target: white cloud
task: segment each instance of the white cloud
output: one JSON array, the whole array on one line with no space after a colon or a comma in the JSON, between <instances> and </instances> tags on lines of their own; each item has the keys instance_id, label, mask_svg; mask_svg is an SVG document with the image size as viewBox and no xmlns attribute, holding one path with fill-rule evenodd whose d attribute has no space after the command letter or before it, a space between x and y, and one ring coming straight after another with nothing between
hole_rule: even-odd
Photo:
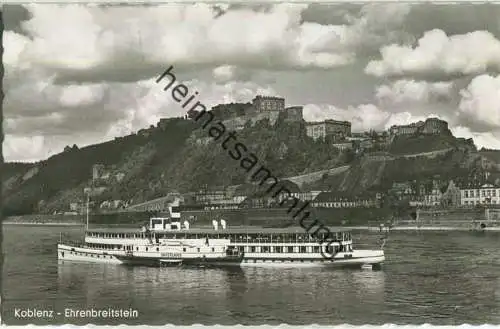
<instances>
[{"instance_id":1,"label":"white cloud","mask_svg":"<svg viewBox=\"0 0 500 329\"><path fill-rule=\"evenodd\" d=\"M70 85L63 88L61 88L60 102L62 106L68 106L68 107L80 105L90 105L95 104L101 101L104 96L104 85Z\"/></svg>"},{"instance_id":2,"label":"white cloud","mask_svg":"<svg viewBox=\"0 0 500 329\"><path fill-rule=\"evenodd\" d=\"M96 65L110 55L115 42L114 36L110 34L98 24L93 14L97 14L97 8L80 5L56 5L42 6L34 4L26 6L32 15L31 19L24 23L24 28L33 38L26 50L32 61L39 65L47 67L61 68L68 67L80 70L88 69Z\"/></svg>"},{"instance_id":3,"label":"white cloud","mask_svg":"<svg viewBox=\"0 0 500 329\"><path fill-rule=\"evenodd\" d=\"M417 116L409 112L398 112L400 113L396 113L392 114L386 124L386 129L389 128L394 125L407 125L416 122L420 121L424 121L428 118L433 117L433 118L438 117L440 117L436 115L422 116Z\"/></svg>"},{"instance_id":4,"label":"white cloud","mask_svg":"<svg viewBox=\"0 0 500 329\"><path fill-rule=\"evenodd\" d=\"M3 31L3 43L4 47L3 58L3 62L6 67L7 72L10 68L22 69L28 68L30 63L23 58L23 53L26 46L31 42L28 38L24 36L11 31Z\"/></svg>"},{"instance_id":5,"label":"white cloud","mask_svg":"<svg viewBox=\"0 0 500 329\"><path fill-rule=\"evenodd\" d=\"M360 45L374 47L393 42L412 40L412 37L403 31L402 27L406 20L412 6L408 3L371 3L362 7L361 12L361 17L357 18L350 18L352 25L349 30L349 34L346 41L355 46Z\"/></svg>"},{"instance_id":6,"label":"white cloud","mask_svg":"<svg viewBox=\"0 0 500 329\"><path fill-rule=\"evenodd\" d=\"M152 7L94 7L78 5L31 5L27 6L33 16L23 27L33 36L33 40L25 48L25 55L37 65L58 70L62 72L98 69L110 71L123 69L119 63L128 64L132 62L137 65L157 67L166 63L177 65L202 64L217 66L228 65L259 66L271 69L283 67L313 67L328 68L344 65L352 60L352 55L341 49L330 50L329 45L324 42L337 38L338 30L346 26L325 26L313 23L301 23L300 14L308 5L277 5L267 12L258 12L244 8L228 11L219 17L209 4L198 4L190 6L169 4Z\"/></svg>"},{"instance_id":7,"label":"white cloud","mask_svg":"<svg viewBox=\"0 0 500 329\"><path fill-rule=\"evenodd\" d=\"M467 127L463 126L458 126L454 127L449 128L455 136L457 137L468 138L472 138L475 144L478 148L482 148L482 147L490 149L500 149L500 130L480 133L471 131L471 129Z\"/></svg>"},{"instance_id":8,"label":"white cloud","mask_svg":"<svg viewBox=\"0 0 500 329\"><path fill-rule=\"evenodd\" d=\"M425 33L419 40L416 47L394 44L381 48L381 60L372 61L365 67L365 72L378 77L389 76L399 76L419 74L430 74L463 75L483 73L490 69L500 70L500 41L487 31L477 31L459 35L448 36L442 30L434 29Z\"/></svg>"},{"instance_id":9,"label":"white cloud","mask_svg":"<svg viewBox=\"0 0 500 329\"><path fill-rule=\"evenodd\" d=\"M307 86L292 95L285 90L297 82L281 81L280 77L301 74L301 70L312 69L307 75L313 77L319 69L335 76L333 87L339 85L338 76L352 85L361 79L354 66L336 71L338 67L347 65L385 44L396 43L382 48L382 60L369 63L365 72L378 76L445 73L450 75L483 72L489 68L500 68L500 44L492 35L482 31L459 35L449 36L438 30L429 31L420 40L416 49L404 45L413 40L401 26L406 23L410 8L408 4L367 4L356 16L347 17L347 24L320 24L303 20L302 14L309 5L281 4L257 11L248 7L232 8L222 15L209 4L194 5L174 4L155 6L107 7L75 5L27 5L31 17L18 31L27 31L29 37L9 31L4 32L5 94L6 142L10 143L7 159L13 160L46 155L61 151L65 144L85 145L129 133L156 123L160 117L183 116L186 111L154 82L157 75L169 65L174 65L179 78L188 69L193 72L186 73L190 90L198 90L200 101L209 106L233 102L248 102L257 94L286 96L299 105L304 98L313 103L316 98L314 81L303 81ZM330 118L352 121L354 130L383 129L394 123L408 123L425 117L436 108L422 110L408 106L407 102L429 102L449 98L452 84L403 80L378 87L375 99L364 99L368 104L380 100L376 105L362 105L340 109L330 105L306 105L305 117L315 120ZM495 124L499 119L493 115L496 84L489 80L487 93L472 85L462 93L462 101L457 117L483 123L492 117ZM247 82L262 72L273 76L272 84ZM359 83L359 89L374 89L366 79ZM405 104L390 111L386 104ZM33 150L28 145L33 136L37 138ZM328 90L321 101L329 102ZM328 89L330 79L322 82ZM356 91L345 94L362 95Z\"/></svg>"},{"instance_id":10,"label":"white cloud","mask_svg":"<svg viewBox=\"0 0 500 329\"><path fill-rule=\"evenodd\" d=\"M217 67L212 70L213 80L219 83L226 83L232 81L250 81L252 76L252 71L247 69L247 70L237 66L233 65L223 65Z\"/></svg>"},{"instance_id":11,"label":"white cloud","mask_svg":"<svg viewBox=\"0 0 500 329\"><path fill-rule=\"evenodd\" d=\"M494 127L500 130L500 76L495 77L487 75L481 75L473 79L466 89L462 90L460 93L462 97L459 107L459 114L472 126L478 124L489 127Z\"/></svg>"},{"instance_id":12,"label":"white cloud","mask_svg":"<svg viewBox=\"0 0 500 329\"><path fill-rule=\"evenodd\" d=\"M349 107L346 109L342 109L329 105L321 105L309 104L304 107L304 119L309 122L322 121L329 119L350 121L352 124L352 130L356 132L373 130L380 131L386 130L395 125L405 125L432 117L441 117L434 114L426 116L416 115L409 112L403 112L393 113L385 111L372 104L365 104L354 107Z\"/></svg>"},{"instance_id":13,"label":"white cloud","mask_svg":"<svg viewBox=\"0 0 500 329\"><path fill-rule=\"evenodd\" d=\"M225 81L223 82L229 81L234 78L235 70L235 66L229 65L224 65L216 68L213 71L214 78L218 81Z\"/></svg>"},{"instance_id":14,"label":"white cloud","mask_svg":"<svg viewBox=\"0 0 500 329\"><path fill-rule=\"evenodd\" d=\"M45 134L49 135L55 132L53 128L54 124L58 125L60 129L65 129L64 124L69 125L65 128L70 130L74 128L84 132L94 128L102 123L107 123L110 118L115 118L120 115L121 108L115 108L112 114L105 106L105 96L113 92L108 85L100 84L88 84L60 85L55 83L54 76L49 76L44 72L34 70L26 73L24 77L18 79L5 92L4 114L7 119L15 119L20 122L14 132L7 125L6 133L29 133L33 128L45 130ZM96 114L102 118L93 125L88 122L78 121L83 117L95 118ZM31 121L44 118L37 124ZM52 123L47 119L54 119Z\"/></svg>"},{"instance_id":15,"label":"white cloud","mask_svg":"<svg viewBox=\"0 0 500 329\"><path fill-rule=\"evenodd\" d=\"M255 11L245 8L230 10L220 16L207 4L186 5L182 4L147 7L106 7L75 5L26 5L31 17L21 25L29 37L9 31L4 33L4 62L6 66L5 103L6 133L16 145L16 151L27 148L25 141L35 135L43 137L44 154L60 151L64 146L62 141L82 146L132 132L157 122L159 118L184 115L186 111L164 94L159 98L154 97L156 85L152 79L168 65L211 68L216 84L199 79L188 82L191 88L199 91L201 101L209 106L227 102L249 102L256 94L279 95L272 87L244 81L250 77L250 70L261 68L271 70L315 68L331 68L351 62L354 54L347 48L353 43L348 39L350 27L346 25L336 26L301 22L301 13L308 5L276 5L265 11ZM15 160L23 152L12 151L6 155L7 160ZM60 142L48 142L55 135ZM25 149L27 155L35 151Z\"/></svg>"},{"instance_id":16,"label":"white cloud","mask_svg":"<svg viewBox=\"0 0 500 329\"><path fill-rule=\"evenodd\" d=\"M440 82L432 83L424 81L406 80L398 80L389 85L384 85L377 87L375 95L378 100L383 103L393 104L411 102L418 102L427 103L431 101L448 100L451 98L453 83L451 82Z\"/></svg>"},{"instance_id":17,"label":"white cloud","mask_svg":"<svg viewBox=\"0 0 500 329\"><path fill-rule=\"evenodd\" d=\"M387 30L401 25L407 19L407 15L409 14L412 7L410 3L370 3L361 8L361 12L363 15L358 24L365 27L369 27L373 30Z\"/></svg>"},{"instance_id":18,"label":"white cloud","mask_svg":"<svg viewBox=\"0 0 500 329\"><path fill-rule=\"evenodd\" d=\"M3 144L3 155L6 160L12 159L16 161L30 162L35 161L48 156L47 151L45 147L45 140L43 136L12 136L6 135Z\"/></svg>"},{"instance_id":19,"label":"white cloud","mask_svg":"<svg viewBox=\"0 0 500 329\"><path fill-rule=\"evenodd\" d=\"M304 106L303 112L305 121L315 122L316 121L322 121L328 119L347 121L352 122L352 131L364 131L372 129L379 130L385 129L385 126L391 115L390 113L382 111L374 105L371 104L361 105L357 107L351 107L347 109L342 109L329 105L321 105L309 104Z\"/></svg>"},{"instance_id":20,"label":"white cloud","mask_svg":"<svg viewBox=\"0 0 500 329\"><path fill-rule=\"evenodd\" d=\"M223 85L205 82L203 81L194 80L187 83L192 90L198 90L200 94L200 101L208 106L213 106L218 104L242 102L243 103L250 102L256 95L273 96L282 96L269 86L261 86L252 82L229 82Z\"/></svg>"},{"instance_id":21,"label":"white cloud","mask_svg":"<svg viewBox=\"0 0 500 329\"><path fill-rule=\"evenodd\" d=\"M160 5L152 7L104 7L80 5L26 5L32 17L22 25L31 36L31 40L9 32L6 42L17 42L22 49L23 59L41 67L53 69L61 76L73 77L78 74L82 76L92 71L103 79L115 80L139 69L157 71L167 63L177 66L188 66L194 64L212 66L229 66L273 69L294 68L333 68L351 63L355 58L355 50L362 45L377 46L389 40L400 40L399 27L410 10L408 5L368 5L363 8L359 17L349 19L349 24L333 25L323 25L312 22L302 22L301 13L308 8L309 4L278 4L265 11L256 11L246 7L228 9L222 16L212 5L199 3L194 5L176 4Z\"/></svg>"},{"instance_id":22,"label":"white cloud","mask_svg":"<svg viewBox=\"0 0 500 329\"><path fill-rule=\"evenodd\" d=\"M103 90L98 86L55 86L49 81L34 83L28 88L43 90L29 98L31 103L44 98L47 108L38 109L32 108L23 117L12 113L7 114L5 129L7 133L4 155L7 161L42 159L59 152L68 144L76 144L81 147L131 133L158 122L160 118L186 116L188 108L184 109L181 104L173 100L171 94L172 87L168 91L163 90L164 84L155 82L155 78L132 83L111 85ZM197 90L199 94L196 99L209 108L220 103L249 102L256 94L269 95L280 95L270 87L257 85L251 82L229 82L224 84L212 83L196 80L182 82L189 87L189 97ZM88 106L89 111L82 110L82 106ZM10 94L6 99L13 101ZM35 148L30 144L35 143ZM175 85L183 81L177 81Z\"/></svg>"},{"instance_id":23,"label":"white cloud","mask_svg":"<svg viewBox=\"0 0 500 329\"><path fill-rule=\"evenodd\" d=\"M261 86L252 82L241 82L233 81L225 83L208 82L194 79L187 81L181 81L177 80L167 91L163 91L163 87L169 83L161 81L157 85L152 79L146 83L149 87L149 91L146 96L137 101L137 108L131 109L134 112L142 112L142 109L149 109L143 117L151 119L152 118L182 116L186 115L188 110L198 101L209 109L213 106L226 103L244 103L251 102L255 95L276 96L281 95L269 86ZM172 97L171 91L181 82L188 87L188 95L183 99L187 99L192 95L196 97L184 108L182 107L183 101L177 103Z\"/></svg>"}]
</instances>

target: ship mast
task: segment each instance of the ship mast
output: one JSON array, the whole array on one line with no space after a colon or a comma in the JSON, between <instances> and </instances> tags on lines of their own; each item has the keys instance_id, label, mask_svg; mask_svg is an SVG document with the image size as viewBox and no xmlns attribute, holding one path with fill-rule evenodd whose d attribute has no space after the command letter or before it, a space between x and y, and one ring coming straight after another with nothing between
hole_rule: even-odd
<instances>
[{"instance_id":1,"label":"ship mast","mask_svg":"<svg viewBox=\"0 0 500 329\"><path fill-rule=\"evenodd\" d=\"M89 215L90 199L90 195L95 185L95 181L96 177L95 178L94 170L92 170L92 177L91 181L90 186L87 191L86 210L86 230L88 230L89 226Z\"/></svg>"},{"instance_id":2,"label":"ship mast","mask_svg":"<svg viewBox=\"0 0 500 329\"><path fill-rule=\"evenodd\" d=\"M90 197L90 193L87 193L86 211L86 230L88 230L89 226L89 209Z\"/></svg>"}]
</instances>

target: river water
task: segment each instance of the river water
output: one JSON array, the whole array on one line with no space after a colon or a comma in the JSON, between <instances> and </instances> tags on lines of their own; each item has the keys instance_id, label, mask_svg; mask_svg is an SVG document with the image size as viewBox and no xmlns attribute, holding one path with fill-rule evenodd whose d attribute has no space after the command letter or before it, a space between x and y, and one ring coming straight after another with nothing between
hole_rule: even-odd
<instances>
[{"instance_id":1,"label":"river water","mask_svg":"<svg viewBox=\"0 0 500 329\"><path fill-rule=\"evenodd\" d=\"M116 324L121 323L159 325L168 323L177 324L274 324L382 324L386 323L409 324L430 323L444 325L500 323L500 233L438 232L392 232L385 247L387 260L382 271L307 269L222 269L134 268L112 265L77 263L57 264L56 245L61 231L75 238L81 238L83 231L81 227L52 227L3 225L2 320L7 324L51 324L74 323ZM133 309L138 311L138 317L126 319L82 318L66 318L63 313L67 309ZM16 309L29 309L54 310L53 318L24 319L15 316ZM374 233L354 233L355 243L378 240Z\"/></svg>"}]
</instances>

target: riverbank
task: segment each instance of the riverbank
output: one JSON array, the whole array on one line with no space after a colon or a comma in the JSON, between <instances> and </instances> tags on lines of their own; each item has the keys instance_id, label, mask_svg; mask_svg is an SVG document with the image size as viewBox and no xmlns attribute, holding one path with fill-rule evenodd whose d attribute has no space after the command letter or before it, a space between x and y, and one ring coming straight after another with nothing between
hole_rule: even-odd
<instances>
[{"instance_id":1,"label":"riverbank","mask_svg":"<svg viewBox=\"0 0 500 329\"><path fill-rule=\"evenodd\" d=\"M212 220L225 218L229 227L236 227L243 228L248 227L257 228L261 227L267 229L287 227L291 224L300 228L296 223L290 223L290 219L280 217L284 213L276 210L257 210L245 209L243 210L217 213L217 216L210 218L191 213L189 218L185 215L181 220L189 220L192 227L202 227L211 228ZM417 221L413 220L399 220L393 223L390 231L500 231L500 220L476 220L455 218L451 219L446 219L441 216ZM38 215L14 216L5 218L3 224L7 225L30 226L84 226L86 222L86 217L82 215ZM138 228L148 222L151 214L145 213L126 213L124 214L98 214L90 216L89 227L123 227ZM337 221L338 217L324 212L320 218L331 219L323 223L333 230L338 229L361 231L384 232L388 229L387 225L380 228L380 223L388 224L381 220L352 220L348 217L343 223ZM239 214L239 219L235 216Z\"/></svg>"},{"instance_id":2,"label":"riverbank","mask_svg":"<svg viewBox=\"0 0 500 329\"><path fill-rule=\"evenodd\" d=\"M28 226L81 226L85 225L83 223L71 222L57 222L53 223L49 222L44 223L28 222L19 222L6 221L2 222L3 225L7 225Z\"/></svg>"},{"instance_id":3,"label":"riverbank","mask_svg":"<svg viewBox=\"0 0 500 329\"><path fill-rule=\"evenodd\" d=\"M423 226L419 227L415 226L395 226L389 229L386 227L381 230L379 227L365 226L354 226L344 227L338 226L340 227L329 227L333 231L337 230L360 231L367 231L377 233L375 232L383 233L393 231L460 231L464 232L468 231L472 232L483 231L500 232L500 227L487 227L483 229L477 228L458 226ZM21 222L5 221L1 224L16 226L84 226L84 224L80 222L47 222L43 223L29 222ZM105 227L108 228L117 227L124 228L120 225L95 225L94 228L101 228ZM243 230L249 227L253 229L260 227L258 226L233 226L233 228L238 228ZM274 228L265 227L261 227L263 231L271 230ZM211 229L211 227L206 227L207 229Z\"/></svg>"},{"instance_id":4,"label":"riverbank","mask_svg":"<svg viewBox=\"0 0 500 329\"><path fill-rule=\"evenodd\" d=\"M452 226L425 226L421 227L413 226L398 226L390 228L390 231L500 231L500 227L488 227L483 229L479 228L468 227ZM379 230L378 228L371 230Z\"/></svg>"},{"instance_id":5,"label":"riverbank","mask_svg":"<svg viewBox=\"0 0 500 329\"><path fill-rule=\"evenodd\" d=\"M387 228L382 229L381 231L379 227L357 226L352 227L342 227L342 229L355 231L359 231L382 232L380 233L391 231L500 231L500 227L494 227L482 229L475 229L471 227L451 226L425 226L421 227L413 226L395 226L389 229Z\"/></svg>"},{"instance_id":6,"label":"riverbank","mask_svg":"<svg viewBox=\"0 0 500 329\"><path fill-rule=\"evenodd\" d=\"M16 216L11 216L4 219L2 223L8 225L35 225L58 226L82 226L86 224L87 220L86 215L75 215L61 214L57 215L35 214L30 215ZM144 213L119 213L115 214L91 214L89 218L89 226L102 225L119 225L136 227L142 225L149 220L150 214Z\"/></svg>"}]
</instances>

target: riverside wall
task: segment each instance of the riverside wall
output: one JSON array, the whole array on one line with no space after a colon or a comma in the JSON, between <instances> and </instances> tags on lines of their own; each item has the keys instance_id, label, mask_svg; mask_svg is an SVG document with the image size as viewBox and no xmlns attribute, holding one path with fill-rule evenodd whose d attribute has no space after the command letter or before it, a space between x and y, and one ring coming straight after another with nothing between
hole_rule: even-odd
<instances>
[{"instance_id":1,"label":"riverside wall","mask_svg":"<svg viewBox=\"0 0 500 329\"><path fill-rule=\"evenodd\" d=\"M188 220L194 225L212 226L212 220L224 219L231 226L250 226L271 227L298 226L297 220L293 219L292 215L287 213L286 208L276 208L272 209L228 209L206 210L189 210L181 212L181 221ZM345 225L366 225L383 221L390 213L384 209L374 208L332 209L313 209L311 218L316 218L326 225L336 226ZM119 212L121 213L93 214L89 217L89 225L110 225L141 226L148 222L150 217L163 215L147 212ZM86 225L86 215L26 215L9 217L4 220L4 224L23 224L28 225L32 224L63 225Z\"/></svg>"},{"instance_id":2,"label":"riverside wall","mask_svg":"<svg viewBox=\"0 0 500 329\"><path fill-rule=\"evenodd\" d=\"M3 224L18 225L86 225L86 215L56 215L34 214L33 215L13 216L7 217L3 219ZM151 213L142 213L132 212L130 213L96 214L89 215L89 225L123 225L136 227L142 225L149 220Z\"/></svg>"},{"instance_id":3,"label":"riverside wall","mask_svg":"<svg viewBox=\"0 0 500 329\"><path fill-rule=\"evenodd\" d=\"M212 226L212 220L224 219L229 226L285 227L298 225L297 219L293 219L292 215L287 213L286 208L276 208L272 209L228 209L206 210L189 210L181 212L181 221L188 220L192 225L201 226ZM457 209L453 210L418 210L418 221L407 216L392 223L397 226L469 226L475 223L479 224L484 223L489 227L497 225L500 220L500 212L487 215L487 211L483 209ZM392 218L391 209L378 208L311 208L312 218L320 220L324 225L333 226L355 226L376 227ZM139 227L149 222L149 218L156 215L160 216L163 214L156 214L148 212L119 212L121 213L92 214L89 219L89 225L114 225L134 227ZM27 215L4 218L4 224L47 225L85 225L87 216L81 215Z\"/></svg>"}]
</instances>

